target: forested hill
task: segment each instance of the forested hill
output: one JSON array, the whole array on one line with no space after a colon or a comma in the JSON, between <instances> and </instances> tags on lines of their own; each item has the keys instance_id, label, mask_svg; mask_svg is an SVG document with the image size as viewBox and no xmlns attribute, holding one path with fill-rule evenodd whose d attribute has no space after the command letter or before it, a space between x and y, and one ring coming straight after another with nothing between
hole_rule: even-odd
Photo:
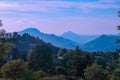
<instances>
[{"instance_id":1,"label":"forested hill","mask_svg":"<svg viewBox=\"0 0 120 80\"><path fill-rule=\"evenodd\" d=\"M88 52L80 50L77 46L75 50L70 49L66 49L58 48L54 46L49 43L46 43L40 39L36 37L30 35L26 33L22 35L18 35L16 32L12 34L4 34L0 36L0 72L1 70L0 79L3 80L5 79L10 80L120 80L120 54L119 56L120 50L117 50L113 52ZM12 43L12 45L10 46L6 43Z\"/></svg>"},{"instance_id":2,"label":"forested hill","mask_svg":"<svg viewBox=\"0 0 120 80\"><path fill-rule=\"evenodd\" d=\"M23 55L22 57L26 57L27 54L31 48L39 44L40 45L44 45L49 47L53 52L55 55L57 53L59 48L54 46L50 43L47 43L45 42L41 39L40 39L37 37L32 36L26 33L25 33L22 35L18 35L17 31L16 33L15 31L12 35L12 33L8 34L5 34L1 36L0 41L0 42L7 43L9 42L13 44L12 49L16 49L12 52L14 52L15 50L16 54L18 54L16 53Z\"/></svg>"}]
</instances>

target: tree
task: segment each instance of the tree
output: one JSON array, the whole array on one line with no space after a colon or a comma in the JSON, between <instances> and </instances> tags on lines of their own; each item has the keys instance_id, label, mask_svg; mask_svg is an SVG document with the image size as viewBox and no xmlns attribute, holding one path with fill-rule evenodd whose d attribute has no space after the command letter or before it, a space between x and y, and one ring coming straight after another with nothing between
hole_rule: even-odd
<instances>
[{"instance_id":1,"label":"tree","mask_svg":"<svg viewBox=\"0 0 120 80\"><path fill-rule=\"evenodd\" d=\"M120 80L120 77L118 76L112 75L110 79L111 80Z\"/></svg>"},{"instance_id":2,"label":"tree","mask_svg":"<svg viewBox=\"0 0 120 80\"><path fill-rule=\"evenodd\" d=\"M0 42L0 60L1 60L5 57L6 57L9 50L12 45L11 43L4 43Z\"/></svg>"},{"instance_id":3,"label":"tree","mask_svg":"<svg viewBox=\"0 0 120 80\"><path fill-rule=\"evenodd\" d=\"M23 61L24 60L19 59L17 60L8 61L5 65L4 63L3 67L2 65L1 72L4 78L12 78L12 80L15 80L18 79L16 80L20 79L18 80L22 79L23 80L24 78L24 72L25 74L27 70L28 72L28 63Z\"/></svg>"},{"instance_id":4,"label":"tree","mask_svg":"<svg viewBox=\"0 0 120 80\"><path fill-rule=\"evenodd\" d=\"M70 72L73 76L80 77L84 77L83 72L84 74L84 70L86 67L87 66L85 58L82 57L78 55L79 56L77 56L72 59L71 59L69 63L70 63Z\"/></svg>"},{"instance_id":5,"label":"tree","mask_svg":"<svg viewBox=\"0 0 120 80\"><path fill-rule=\"evenodd\" d=\"M120 39L118 39L117 38L116 43L120 43ZM118 11L118 17L120 17L120 11ZM117 26L118 30L120 30L120 25Z\"/></svg>"},{"instance_id":6,"label":"tree","mask_svg":"<svg viewBox=\"0 0 120 80\"><path fill-rule=\"evenodd\" d=\"M2 27L2 20L0 20L0 27Z\"/></svg>"},{"instance_id":7,"label":"tree","mask_svg":"<svg viewBox=\"0 0 120 80\"><path fill-rule=\"evenodd\" d=\"M56 76L49 80L66 80L64 75L58 75L60 76ZM44 79L47 80L49 79Z\"/></svg>"},{"instance_id":8,"label":"tree","mask_svg":"<svg viewBox=\"0 0 120 80\"><path fill-rule=\"evenodd\" d=\"M0 29L0 39L1 37L4 38L4 33L5 35L6 31L5 29ZM0 20L0 27L2 27L3 23L2 25L2 20Z\"/></svg>"},{"instance_id":9,"label":"tree","mask_svg":"<svg viewBox=\"0 0 120 80\"><path fill-rule=\"evenodd\" d=\"M66 74L65 69L65 68L61 66L57 66L55 69L57 75L63 74L62 75Z\"/></svg>"},{"instance_id":10,"label":"tree","mask_svg":"<svg viewBox=\"0 0 120 80\"><path fill-rule=\"evenodd\" d=\"M38 44L40 45L37 45L30 50L27 57L28 62L31 63L31 64L33 68L33 69L37 70L41 69L40 70L46 71L44 72L49 72L52 67L53 69L53 64L54 66L53 61L53 57L52 50L47 46L42 44Z\"/></svg>"},{"instance_id":11,"label":"tree","mask_svg":"<svg viewBox=\"0 0 120 80\"><path fill-rule=\"evenodd\" d=\"M116 75L120 76L120 68L118 68L116 70L115 69Z\"/></svg>"},{"instance_id":12,"label":"tree","mask_svg":"<svg viewBox=\"0 0 120 80\"><path fill-rule=\"evenodd\" d=\"M0 29L0 33L1 35L6 33L6 30L4 29Z\"/></svg>"},{"instance_id":13,"label":"tree","mask_svg":"<svg viewBox=\"0 0 120 80\"><path fill-rule=\"evenodd\" d=\"M11 54L12 58L10 59L17 60L18 59L20 55L19 52L19 51L17 47L12 47L11 52Z\"/></svg>"},{"instance_id":14,"label":"tree","mask_svg":"<svg viewBox=\"0 0 120 80\"><path fill-rule=\"evenodd\" d=\"M120 68L118 67L119 68L115 69L113 73L115 73L111 76L110 80L120 80Z\"/></svg>"},{"instance_id":15,"label":"tree","mask_svg":"<svg viewBox=\"0 0 120 80\"><path fill-rule=\"evenodd\" d=\"M75 51L72 52L72 55L71 60L70 58L68 62L67 62L69 67L67 68L69 68L68 72L71 76L72 73L72 76L76 77L80 77L84 78L84 69L89 65L92 63L89 55L87 54L88 55L83 55L83 53L80 49L79 51L79 47L77 47Z\"/></svg>"},{"instance_id":16,"label":"tree","mask_svg":"<svg viewBox=\"0 0 120 80\"><path fill-rule=\"evenodd\" d=\"M66 49L62 49L60 48L57 54L57 57L63 57L67 52L67 50Z\"/></svg>"},{"instance_id":17,"label":"tree","mask_svg":"<svg viewBox=\"0 0 120 80\"><path fill-rule=\"evenodd\" d=\"M42 80L40 79L46 76L46 73L40 70L36 71L33 73L35 80Z\"/></svg>"},{"instance_id":18,"label":"tree","mask_svg":"<svg viewBox=\"0 0 120 80\"><path fill-rule=\"evenodd\" d=\"M120 11L118 11L118 15L120 18Z\"/></svg>"},{"instance_id":19,"label":"tree","mask_svg":"<svg viewBox=\"0 0 120 80\"><path fill-rule=\"evenodd\" d=\"M107 76L108 78L108 76L107 72L101 68L102 67L96 64L92 64L92 66L88 66L85 70L85 73L84 74L86 79L89 80L108 80Z\"/></svg>"},{"instance_id":20,"label":"tree","mask_svg":"<svg viewBox=\"0 0 120 80\"><path fill-rule=\"evenodd\" d=\"M18 35L18 33L16 32L15 33L14 31L13 36L15 39Z\"/></svg>"}]
</instances>

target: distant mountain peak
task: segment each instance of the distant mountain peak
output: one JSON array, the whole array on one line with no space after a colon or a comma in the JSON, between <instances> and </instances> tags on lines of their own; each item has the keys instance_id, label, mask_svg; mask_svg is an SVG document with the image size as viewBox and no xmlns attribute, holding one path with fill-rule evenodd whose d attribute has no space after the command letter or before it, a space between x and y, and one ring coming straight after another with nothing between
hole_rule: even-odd
<instances>
[{"instance_id":1,"label":"distant mountain peak","mask_svg":"<svg viewBox=\"0 0 120 80\"><path fill-rule=\"evenodd\" d=\"M27 33L33 36L36 35L40 34L41 32L36 28L28 28L26 29L25 29L19 32L19 34L20 34L23 35L21 34Z\"/></svg>"},{"instance_id":2,"label":"distant mountain peak","mask_svg":"<svg viewBox=\"0 0 120 80\"><path fill-rule=\"evenodd\" d=\"M77 34L72 31L68 31L63 33L64 34Z\"/></svg>"},{"instance_id":3,"label":"distant mountain peak","mask_svg":"<svg viewBox=\"0 0 120 80\"><path fill-rule=\"evenodd\" d=\"M73 41L80 44L80 46L85 44L88 43L88 42L93 40L97 38L99 36L97 35L89 35L91 36L87 35L80 35L74 32L70 31L63 33L61 36L65 38Z\"/></svg>"},{"instance_id":4,"label":"distant mountain peak","mask_svg":"<svg viewBox=\"0 0 120 80\"><path fill-rule=\"evenodd\" d=\"M78 34L72 31L66 31L68 32L64 32L61 36L70 36L68 35L75 36L75 35L80 36Z\"/></svg>"},{"instance_id":5,"label":"distant mountain peak","mask_svg":"<svg viewBox=\"0 0 120 80\"><path fill-rule=\"evenodd\" d=\"M73 33L75 32L69 31L66 33Z\"/></svg>"},{"instance_id":6,"label":"distant mountain peak","mask_svg":"<svg viewBox=\"0 0 120 80\"><path fill-rule=\"evenodd\" d=\"M106 37L108 36L104 34L99 37Z\"/></svg>"},{"instance_id":7,"label":"distant mountain peak","mask_svg":"<svg viewBox=\"0 0 120 80\"><path fill-rule=\"evenodd\" d=\"M35 32L41 32L36 28L31 28L33 27L22 30L25 31L32 32L30 31Z\"/></svg>"}]
</instances>

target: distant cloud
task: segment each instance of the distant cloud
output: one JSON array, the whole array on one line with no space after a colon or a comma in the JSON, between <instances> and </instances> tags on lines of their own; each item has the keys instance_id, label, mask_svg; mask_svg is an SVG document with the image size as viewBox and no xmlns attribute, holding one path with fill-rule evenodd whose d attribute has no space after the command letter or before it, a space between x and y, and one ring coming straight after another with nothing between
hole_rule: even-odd
<instances>
[{"instance_id":1,"label":"distant cloud","mask_svg":"<svg viewBox=\"0 0 120 80\"><path fill-rule=\"evenodd\" d=\"M25 2L26 3L20 2L0 2L0 10L8 10L23 11L33 11L48 12L53 12L57 10L59 10L59 8L77 8L81 10L85 10L84 9L86 10L86 8L88 9L92 9L103 8L103 9L107 8L105 9L110 8L120 8L120 6L115 4L104 4L97 2L85 2L87 3L83 2L74 2L60 1L40 1L38 2L34 1L33 3L29 3Z\"/></svg>"},{"instance_id":2,"label":"distant cloud","mask_svg":"<svg viewBox=\"0 0 120 80\"><path fill-rule=\"evenodd\" d=\"M101 2L120 2L120 0L98 0Z\"/></svg>"}]
</instances>

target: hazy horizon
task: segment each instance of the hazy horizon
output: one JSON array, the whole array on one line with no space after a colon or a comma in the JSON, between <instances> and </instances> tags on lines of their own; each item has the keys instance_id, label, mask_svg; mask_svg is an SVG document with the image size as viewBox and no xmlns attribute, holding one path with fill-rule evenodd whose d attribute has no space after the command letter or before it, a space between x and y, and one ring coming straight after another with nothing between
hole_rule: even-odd
<instances>
[{"instance_id":1,"label":"hazy horizon","mask_svg":"<svg viewBox=\"0 0 120 80\"><path fill-rule=\"evenodd\" d=\"M118 10L119 12L120 6L120 0L77 0L34 0L28 0L30 1L24 0L0 0L0 19L2 19L3 23L3 28L7 30L7 32L20 31L30 27L33 27L38 29L42 32L50 34L53 34L60 35L65 32L70 31L74 32L78 34L85 35L92 35L111 34L118 34L117 27L115 26L119 25L119 21L120 21L119 17L117 15Z\"/></svg>"},{"instance_id":2,"label":"hazy horizon","mask_svg":"<svg viewBox=\"0 0 120 80\"><path fill-rule=\"evenodd\" d=\"M35 29L36 29L40 31L41 33L48 34L53 34L57 36L62 36L62 35L67 33L68 35L68 33L71 34L71 33L82 36L95 36L108 35L108 36L111 35L118 35L119 37L119 33L107 34L80 34L76 32L72 31L67 31L60 34L49 33L45 32L42 31L37 28L33 27L29 27L21 30L15 31L10 31L8 32L7 30L7 33L18 32L25 31L23 30L32 29L30 28Z\"/></svg>"}]
</instances>

